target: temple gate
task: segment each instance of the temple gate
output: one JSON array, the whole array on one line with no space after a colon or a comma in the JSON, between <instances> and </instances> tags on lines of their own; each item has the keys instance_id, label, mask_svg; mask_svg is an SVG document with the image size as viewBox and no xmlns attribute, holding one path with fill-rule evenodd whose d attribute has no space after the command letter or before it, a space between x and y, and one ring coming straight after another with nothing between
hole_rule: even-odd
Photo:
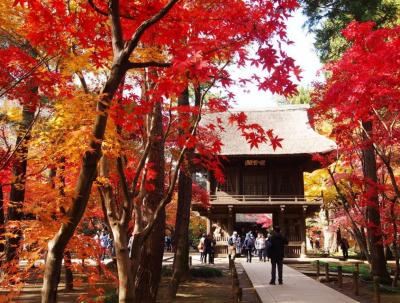
<instances>
[{"instance_id":1,"label":"temple gate","mask_svg":"<svg viewBox=\"0 0 400 303\"><path fill-rule=\"evenodd\" d=\"M225 131L219 134L223 145L221 153L226 182L220 185L209 172L204 172L207 179L207 189L210 195L210 206L207 210L198 204L194 204L191 208L207 218L208 223L207 232L213 232L217 239L218 253L223 255L227 250L227 238L236 228L235 218L237 213L244 214L262 214L269 213L273 215L273 225L279 225L289 241L287 248L286 256L295 257L306 254L306 230L305 219L319 211L323 201L322 196L314 197L305 197L304 192L304 184L303 173L313 171L321 166L311 158L314 153L327 153L336 149L335 143L327 138L315 132L309 124L306 106L286 106L262 110L245 111L249 123L259 123L265 130L273 129L275 134L282 139L282 147L274 151L271 146L264 144L256 148L251 149L236 127L228 123L228 114L218 115L225 123ZM209 115L204 118L207 123L216 119L217 115Z\"/></svg>"}]
</instances>

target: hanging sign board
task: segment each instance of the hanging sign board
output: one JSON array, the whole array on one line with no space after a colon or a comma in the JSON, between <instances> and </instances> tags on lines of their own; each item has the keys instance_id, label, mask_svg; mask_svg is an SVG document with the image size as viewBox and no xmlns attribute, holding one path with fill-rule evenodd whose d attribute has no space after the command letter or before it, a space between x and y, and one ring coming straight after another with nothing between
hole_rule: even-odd
<instances>
[{"instance_id":1,"label":"hanging sign board","mask_svg":"<svg viewBox=\"0 0 400 303\"><path fill-rule=\"evenodd\" d=\"M265 166L266 164L266 160L245 160L245 166Z\"/></svg>"}]
</instances>

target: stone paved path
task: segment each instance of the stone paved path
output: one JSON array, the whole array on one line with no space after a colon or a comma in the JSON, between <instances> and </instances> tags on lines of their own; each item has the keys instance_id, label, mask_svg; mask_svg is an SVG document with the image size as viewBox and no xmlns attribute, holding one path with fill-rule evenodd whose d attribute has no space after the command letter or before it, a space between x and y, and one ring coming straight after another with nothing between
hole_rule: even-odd
<instances>
[{"instance_id":1,"label":"stone paved path","mask_svg":"<svg viewBox=\"0 0 400 303\"><path fill-rule=\"evenodd\" d=\"M244 260L239 260L244 268L259 296L263 303L354 303L358 302L319 282L285 265L283 269L283 285L269 285L270 277L270 272L271 266L269 262L259 262L255 257L252 263L248 263Z\"/></svg>"}]
</instances>

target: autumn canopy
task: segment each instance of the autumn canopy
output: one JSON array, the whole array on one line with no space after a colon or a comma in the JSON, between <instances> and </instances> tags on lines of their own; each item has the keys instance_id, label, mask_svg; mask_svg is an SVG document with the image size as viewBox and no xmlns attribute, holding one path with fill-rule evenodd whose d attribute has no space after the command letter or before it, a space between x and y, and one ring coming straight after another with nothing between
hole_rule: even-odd
<instances>
[{"instance_id":1,"label":"autumn canopy","mask_svg":"<svg viewBox=\"0 0 400 303\"><path fill-rule=\"evenodd\" d=\"M45 265L36 270L44 274L42 302L55 302L62 261L71 269L86 272L96 285L97 270L71 263L71 258L98 258L92 231L97 229L101 219L107 223L114 239L120 302L150 302L155 300L160 274L165 222L165 208L173 198L177 180L184 180L195 164L220 173L220 167L214 157L221 145L209 129L199 126L201 116L207 112L226 112L236 97L228 89L234 82L226 67L260 66L263 73L241 81L256 83L259 89L281 94L290 94L296 89L290 80L291 75L298 76L299 69L280 47L287 42L285 26L286 19L298 5L294 0L272 1L177 1L107 1L19 0L1 2L0 88L5 121L2 125L1 180L4 209L7 218L4 236L7 265L3 268L10 276L4 286L12 279L15 286L22 282L21 275L31 275L29 266L21 273L17 260L27 259L29 264L45 256ZM252 147L269 140L275 146L279 144L277 136L254 125L246 125L246 118L239 114L230 120L238 125L238 131L246 135L253 130L257 134L247 138ZM128 252L128 234L133 232L134 240ZM103 269L112 279L113 274Z\"/></svg>"}]
</instances>

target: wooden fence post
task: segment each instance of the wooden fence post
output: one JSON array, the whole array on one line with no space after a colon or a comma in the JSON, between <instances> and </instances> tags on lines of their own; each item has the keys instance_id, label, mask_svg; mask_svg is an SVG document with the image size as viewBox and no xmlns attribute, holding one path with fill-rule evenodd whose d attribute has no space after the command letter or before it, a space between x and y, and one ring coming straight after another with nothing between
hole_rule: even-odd
<instances>
[{"instance_id":1,"label":"wooden fence post","mask_svg":"<svg viewBox=\"0 0 400 303\"><path fill-rule=\"evenodd\" d=\"M316 262L316 270L317 280L319 280L320 274L320 262L318 259Z\"/></svg>"},{"instance_id":2,"label":"wooden fence post","mask_svg":"<svg viewBox=\"0 0 400 303\"><path fill-rule=\"evenodd\" d=\"M192 267L192 256L189 256L189 267Z\"/></svg>"},{"instance_id":3,"label":"wooden fence post","mask_svg":"<svg viewBox=\"0 0 400 303\"><path fill-rule=\"evenodd\" d=\"M376 303L380 303L381 302L380 297L380 291L379 278L378 276L374 276L373 279L374 291L374 295L375 301Z\"/></svg>"},{"instance_id":4,"label":"wooden fence post","mask_svg":"<svg viewBox=\"0 0 400 303\"><path fill-rule=\"evenodd\" d=\"M358 271L354 271L353 274L353 279L354 293L355 295L359 295L359 275Z\"/></svg>"},{"instance_id":5,"label":"wooden fence post","mask_svg":"<svg viewBox=\"0 0 400 303\"><path fill-rule=\"evenodd\" d=\"M326 282L329 282L329 263L325 263L325 276Z\"/></svg>"},{"instance_id":6,"label":"wooden fence post","mask_svg":"<svg viewBox=\"0 0 400 303\"><path fill-rule=\"evenodd\" d=\"M338 280L339 288L342 288L343 286L343 281L342 270L342 266L338 266L337 269L338 276Z\"/></svg>"},{"instance_id":7,"label":"wooden fence post","mask_svg":"<svg viewBox=\"0 0 400 303\"><path fill-rule=\"evenodd\" d=\"M242 288L238 286L236 290L236 292L237 302L241 302L242 298Z\"/></svg>"},{"instance_id":8,"label":"wooden fence post","mask_svg":"<svg viewBox=\"0 0 400 303\"><path fill-rule=\"evenodd\" d=\"M232 276L232 284L233 302L236 303L241 302L242 298L242 288L240 287L239 280L236 268L234 264L234 262L230 257L229 260L229 266Z\"/></svg>"}]
</instances>

